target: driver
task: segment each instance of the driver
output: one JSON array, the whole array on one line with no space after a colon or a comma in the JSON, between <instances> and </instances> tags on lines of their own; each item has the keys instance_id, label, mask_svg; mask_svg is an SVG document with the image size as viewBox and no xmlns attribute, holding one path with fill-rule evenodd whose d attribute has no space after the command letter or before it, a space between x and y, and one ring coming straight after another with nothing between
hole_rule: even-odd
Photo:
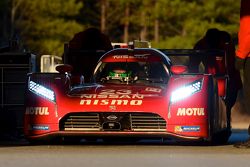
<instances>
[{"instance_id":1,"label":"driver","mask_svg":"<svg viewBox=\"0 0 250 167\"><path fill-rule=\"evenodd\" d=\"M116 68L112 70L113 71L108 72L108 76L106 77L107 81L112 80L118 80L122 82L129 82L131 79L132 71L127 71L121 68Z\"/></svg>"}]
</instances>

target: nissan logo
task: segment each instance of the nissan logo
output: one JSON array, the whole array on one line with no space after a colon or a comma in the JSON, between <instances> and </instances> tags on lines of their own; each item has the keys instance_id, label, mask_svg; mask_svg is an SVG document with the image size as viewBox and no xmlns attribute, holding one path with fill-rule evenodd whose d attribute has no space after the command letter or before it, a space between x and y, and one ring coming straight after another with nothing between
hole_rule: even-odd
<instances>
[{"instance_id":1,"label":"nissan logo","mask_svg":"<svg viewBox=\"0 0 250 167\"><path fill-rule=\"evenodd\" d=\"M110 115L106 117L108 118L106 119L111 120L116 120L118 117L114 115Z\"/></svg>"}]
</instances>

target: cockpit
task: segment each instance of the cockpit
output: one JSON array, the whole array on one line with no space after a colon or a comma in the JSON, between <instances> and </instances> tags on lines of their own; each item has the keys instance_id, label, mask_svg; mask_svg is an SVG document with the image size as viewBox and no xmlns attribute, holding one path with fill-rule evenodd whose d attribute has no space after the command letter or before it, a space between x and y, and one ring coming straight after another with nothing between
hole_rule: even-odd
<instances>
[{"instance_id":1,"label":"cockpit","mask_svg":"<svg viewBox=\"0 0 250 167\"><path fill-rule=\"evenodd\" d=\"M159 83L166 84L169 78L169 75L167 67L161 62L153 62L140 61L136 62L99 62L98 67L95 72L94 77L95 75L95 81L98 83L110 83L121 84L142 83Z\"/></svg>"}]
</instances>

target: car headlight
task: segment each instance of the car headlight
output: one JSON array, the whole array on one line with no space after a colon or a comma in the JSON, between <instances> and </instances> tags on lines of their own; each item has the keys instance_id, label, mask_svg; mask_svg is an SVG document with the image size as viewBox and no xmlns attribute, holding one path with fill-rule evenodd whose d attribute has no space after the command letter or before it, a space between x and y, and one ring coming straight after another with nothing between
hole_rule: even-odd
<instances>
[{"instance_id":1,"label":"car headlight","mask_svg":"<svg viewBox=\"0 0 250 167\"><path fill-rule=\"evenodd\" d=\"M182 87L178 88L174 91L172 92L170 100L173 103L179 101L188 97L195 93L196 93L200 91L202 87L202 80L200 79L201 80L197 80Z\"/></svg>"},{"instance_id":2,"label":"car headlight","mask_svg":"<svg viewBox=\"0 0 250 167\"><path fill-rule=\"evenodd\" d=\"M34 82L35 81L29 81L29 83L28 87L30 91L38 95L54 102L55 102L55 93L51 90L39 84Z\"/></svg>"}]
</instances>

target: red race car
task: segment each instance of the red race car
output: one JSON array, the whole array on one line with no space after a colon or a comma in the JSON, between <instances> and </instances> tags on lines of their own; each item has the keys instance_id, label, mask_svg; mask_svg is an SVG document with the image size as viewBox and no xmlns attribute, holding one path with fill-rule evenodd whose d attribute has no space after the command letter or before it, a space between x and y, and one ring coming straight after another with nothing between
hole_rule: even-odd
<instances>
[{"instance_id":1,"label":"red race car","mask_svg":"<svg viewBox=\"0 0 250 167\"><path fill-rule=\"evenodd\" d=\"M164 52L156 49L148 48L118 48L105 53L100 59L93 73L93 76L90 83L84 83L84 77L80 75L74 75L70 72L75 68L67 64L56 67L59 73L34 73L28 74L26 100L26 106L24 126L25 135L30 141L43 140L49 140L62 137L101 138L106 138L113 139L118 137L123 138L158 138L191 141L221 141L226 142L230 135L231 129L227 119L226 106L224 101L226 94L226 76L219 79L210 74L191 74L187 73L187 67L182 65L173 65L170 59L167 55L180 55L174 51Z\"/></svg>"}]
</instances>

